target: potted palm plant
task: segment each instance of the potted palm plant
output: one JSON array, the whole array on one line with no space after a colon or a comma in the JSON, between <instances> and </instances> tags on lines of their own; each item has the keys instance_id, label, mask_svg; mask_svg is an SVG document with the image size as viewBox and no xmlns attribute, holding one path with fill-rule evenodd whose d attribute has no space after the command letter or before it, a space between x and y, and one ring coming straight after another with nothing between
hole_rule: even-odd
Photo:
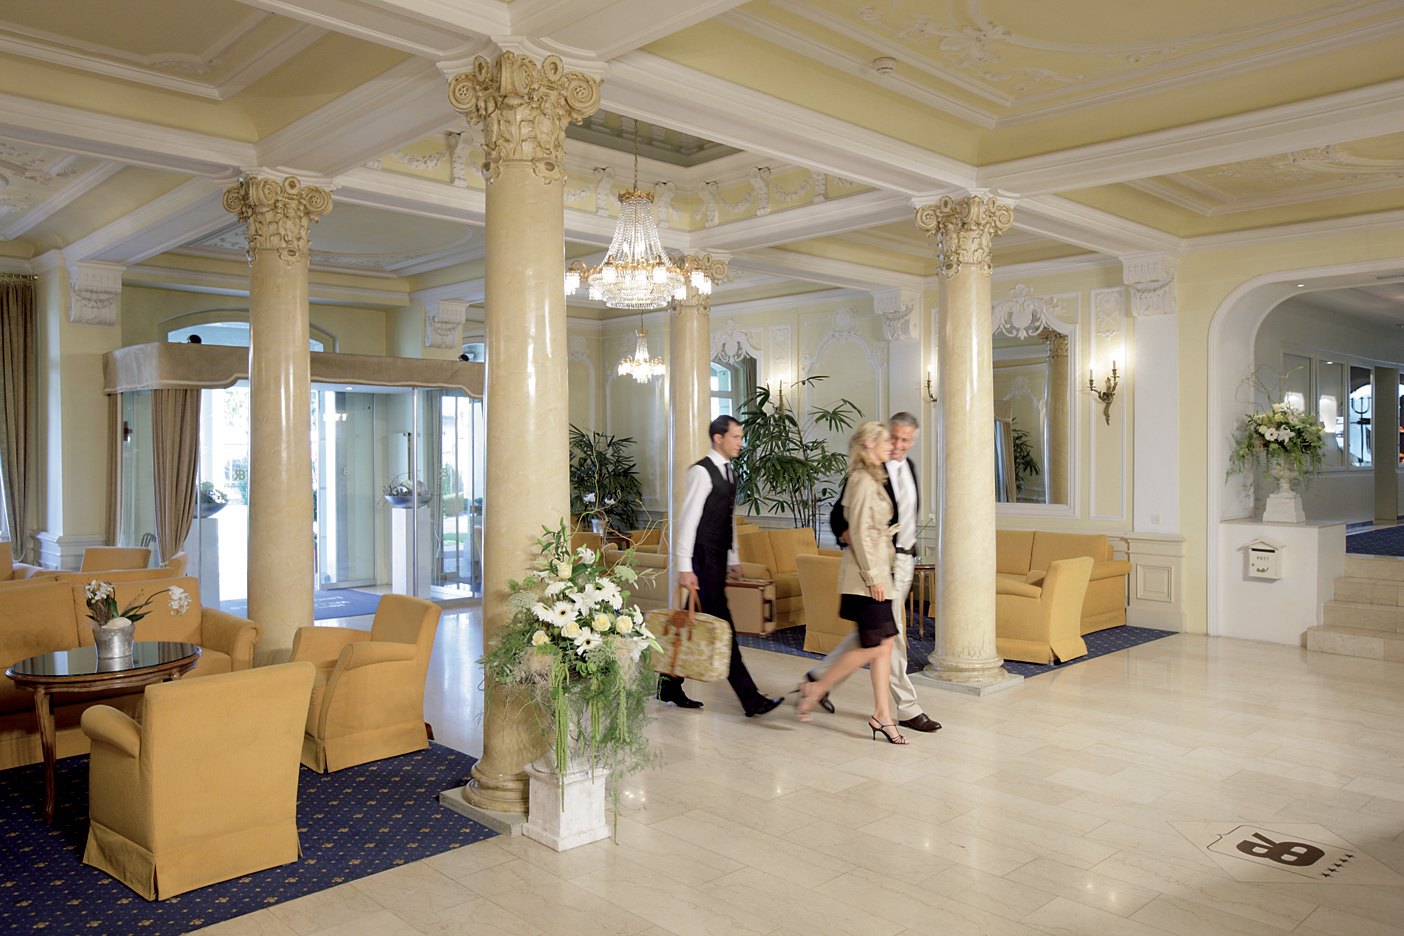
<instances>
[{"instance_id":1,"label":"potted palm plant","mask_svg":"<svg viewBox=\"0 0 1404 936\"><path fill-rule=\"evenodd\" d=\"M631 530L635 527L638 512L642 505L642 487L636 463L629 451L636 441L631 437L621 438L593 431L588 433L572 425L570 430L571 475L571 512L594 522L598 532Z\"/></svg>"}]
</instances>

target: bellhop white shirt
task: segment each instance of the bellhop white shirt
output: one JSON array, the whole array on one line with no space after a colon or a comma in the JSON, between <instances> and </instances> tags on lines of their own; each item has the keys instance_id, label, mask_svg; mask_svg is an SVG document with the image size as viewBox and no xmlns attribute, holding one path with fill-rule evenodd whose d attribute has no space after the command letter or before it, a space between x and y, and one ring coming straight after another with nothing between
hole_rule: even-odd
<instances>
[{"instance_id":1,"label":"bellhop white shirt","mask_svg":"<svg viewBox=\"0 0 1404 936\"><path fill-rule=\"evenodd\" d=\"M896 496L899 524L896 545L904 549L910 549L914 547L916 532L917 496L909 462L904 458L900 460L889 460L885 463Z\"/></svg>"},{"instance_id":2,"label":"bellhop white shirt","mask_svg":"<svg viewBox=\"0 0 1404 936\"><path fill-rule=\"evenodd\" d=\"M694 464L686 473L683 505L674 532L677 555L681 571L692 571L692 561L697 530L705 502L713 487L710 473L703 466ZM714 449L707 454L724 477L728 474L730 461ZM740 561L736 546L734 514L730 519L732 526L732 544L727 556L727 565L737 565Z\"/></svg>"}]
</instances>

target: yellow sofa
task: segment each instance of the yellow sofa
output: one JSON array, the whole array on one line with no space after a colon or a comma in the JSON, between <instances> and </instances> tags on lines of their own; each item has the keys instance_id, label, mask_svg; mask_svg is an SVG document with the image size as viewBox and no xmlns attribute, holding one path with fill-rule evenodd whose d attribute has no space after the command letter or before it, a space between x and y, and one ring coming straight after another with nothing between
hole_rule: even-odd
<instances>
[{"instance_id":1,"label":"yellow sofa","mask_svg":"<svg viewBox=\"0 0 1404 936\"><path fill-rule=\"evenodd\" d=\"M996 583L996 649L1002 658L1038 664L1067 661L1086 655L1087 649L1080 631L1080 613L1093 564L1091 557L1054 560L1039 585L1009 578L997 578Z\"/></svg>"},{"instance_id":2,"label":"yellow sofa","mask_svg":"<svg viewBox=\"0 0 1404 936\"><path fill-rule=\"evenodd\" d=\"M628 587L630 593L626 604L636 605L643 613L669 608L668 582L669 558L668 553L642 552L636 550L634 556L634 567L639 577L633 585ZM623 559L625 552L612 545L607 547L602 555L607 566L612 567Z\"/></svg>"},{"instance_id":3,"label":"yellow sofa","mask_svg":"<svg viewBox=\"0 0 1404 936\"><path fill-rule=\"evenodd\" d=\"M750 564L761 568L744 570L745 577L769 579L775 583L775 630L805 625L805 609L801 585L795 558L801 555L841 556L841 551L818 548L813 529L807 528L793 529L761 530L737 534L738 554L743 566Z\"/></svg>"},{"instance_id":4,"label":"yellow sofa","mask_svg":"<svg viewBox=\"0 0 1404 936\"><path fill-rule=\"evenodd\" d=\"M300 850L296 817L301 730L315 669L309 663L290 663L195 680L187 679L146 687L141 721L103 704L90 708L82 715L81 728L91 740L89 828L83 863L107 872L147 900L164 899L202 887L298 860Z\"/></svg>"},{"instance_id":5,"label":"yellow sofa","mask_svg":"<svg viewBox=\"0 0 1404 936\"><path fill-rule=\"evenodd\" d=\"M113 580L119 604L124 607L140 592L149 593L176 584L191 594L192 602L185 615L172 616L162 595L152 605L148 616L135 624L135 640L162 640L194 643L202 647L202 658L192 677L251 668L253 646L262 634L261 628L251 621L199 605L198 581L192 578L171 579L168 569L103 573L103 580ZM29 656L93 645L94 641L82 586L95 576L82 573L46 573L44 581L0 591L0 671ZM33 693L16 688L9 679L0 675L0 770L41 761L42 750L35 722ZM135 715L140 714L140 691L111 697L57 695L51 699L56 731L56 757L61 758L88 752L88 742L78 725L83 711L101 701ZM123 580L144 573L156 577L145 580Z\"/></svg>"},{"instance_id":6,"label":"yellow sofa","mask_svg":"<svg viewBox=\"0 0 1404 936\"><path fill-rule=\"evenodd\" d=\"M1127 581L1132 567L1128 561L1114 560L1107 536L1041 531L1000 530L996 534L997 577L1038 584L1053 562L1062 559L1089 557L1093 562L1080 616L1080 634L1084 635L1095 631L1126 625Z\"/></svg>"}]
</instances>

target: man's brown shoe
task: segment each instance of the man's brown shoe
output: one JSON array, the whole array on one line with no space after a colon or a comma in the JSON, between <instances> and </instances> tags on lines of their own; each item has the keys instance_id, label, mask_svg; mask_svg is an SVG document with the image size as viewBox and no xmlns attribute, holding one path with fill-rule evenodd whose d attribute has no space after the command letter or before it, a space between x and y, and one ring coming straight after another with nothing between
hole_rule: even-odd
<instances>
[{"instance_id":1,"label":"man's brown shoe","mask_svg":"<svg viewBox=\"0 0 1404 936\"><path fill-rule=\"evenodd\" d=\"M900 720L899 724L904 727L923 732L934 732L938 730L942 727L939 722L932 719L924 713L920 713L911 719Z\"/></svg>"}]
</instances>

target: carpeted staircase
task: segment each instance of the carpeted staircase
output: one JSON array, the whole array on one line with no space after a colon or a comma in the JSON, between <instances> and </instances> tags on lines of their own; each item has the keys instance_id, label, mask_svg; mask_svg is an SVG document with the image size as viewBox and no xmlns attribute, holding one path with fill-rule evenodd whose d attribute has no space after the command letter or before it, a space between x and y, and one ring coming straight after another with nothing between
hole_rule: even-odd
<instances>
[{"instance_id":1,"label":"carpeted staircase","mask_svg":"<svg viewBox=\"0 0 1404 936\"><path fill-rule=\"evenodd\" d=\"M1346 555L1345 560L1345 576L1334 582L1334 598L1323 606L1323 624L1306 630L1306 649L1356 657L1404 662L1404 557Z\"/></svg>"}]
</instances>

